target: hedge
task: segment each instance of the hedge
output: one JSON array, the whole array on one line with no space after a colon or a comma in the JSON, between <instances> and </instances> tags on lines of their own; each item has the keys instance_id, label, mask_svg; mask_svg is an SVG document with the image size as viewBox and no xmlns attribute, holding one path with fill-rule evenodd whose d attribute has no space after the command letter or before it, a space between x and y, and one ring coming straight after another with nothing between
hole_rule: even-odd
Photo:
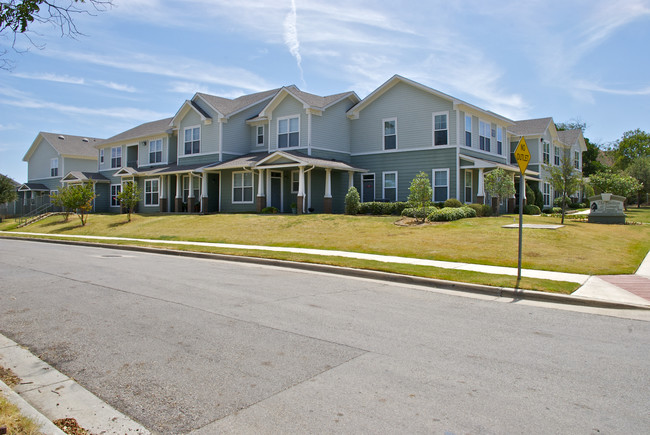
<instances>
[{"instance_id":1,"label":"hedge","mask_svg":"<svg viewBox=\"0 0 650 435\"><path fill-rule=\"evenodd\" d=\"M439 208L432 206L424 208L424 213L422 207L412 208L405 208L400 214L405 217L417 218L422 219L428 216Z\"/></svg>"},{"instance_id":2,"label":"hedge","mask_svg":"<svg viewBox=\"0 0 650 435\"><path fill-rule=\"evenodd\" d=\"M409 205L405 202L365 202L359 204L359 214L384 215L401 215L403 210Z\"/></svg>"},{"instance_id":3,"label":"hedge","mask_svg":"<svg viewBox=\"0 0 650 435\"><path fill-rule=\"evenodd\" d=\"M461 207L447 207L434 211L428 215L428 220L432 222L435 221L452 221L465 218L477 217L476 211L470 207L465 206Z\"/></svg>"}]
</instances>

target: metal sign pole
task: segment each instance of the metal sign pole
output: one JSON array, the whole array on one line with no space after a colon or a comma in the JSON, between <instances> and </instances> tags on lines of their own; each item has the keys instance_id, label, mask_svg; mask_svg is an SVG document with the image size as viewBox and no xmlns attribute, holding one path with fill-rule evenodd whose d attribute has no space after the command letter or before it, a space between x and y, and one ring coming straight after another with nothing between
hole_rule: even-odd
<instances>
[{"instance_id":1,"label":"metal sign pole","mask_svg":"<svg viewBox=\"0 0 650 435\"><path fill-rule=\"evenodd\" d=\"M517 285L518 289L521 278L522 254L523 227L523 200L525 192L525 186L524 175L522 172L520 175L519 202L519 230L518 253L518 266Z\"/></svg>"}]
</instances>

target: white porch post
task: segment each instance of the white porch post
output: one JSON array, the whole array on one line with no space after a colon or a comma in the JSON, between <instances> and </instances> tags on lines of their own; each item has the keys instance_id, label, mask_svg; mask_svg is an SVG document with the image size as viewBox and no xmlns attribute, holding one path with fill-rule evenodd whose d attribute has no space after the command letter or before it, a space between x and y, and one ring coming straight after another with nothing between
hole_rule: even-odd
<instances>
[{"instance_id":1,"label":"white porch post","mask_svg":"<svg viewBox=\"0 0 650 435\"><path fill-rule=\"evenodd\" d=\"M264 178L265 169L259 169L258 180L257 206L257 210L258 214L263 209L265 202L265 197Z\"/></svg>"},{"instance_id":2,"label":"white porch post","mask_svg":"<svg viewBox=\"0 0 650 435\"><path fill-rule=\"evenodd\" d=\"M177 174L176 177L176 194L175 198L178 199L182 199L182 176L181 174Z\"/></svg>"},{"instance_id":3,"label":"white porch post","mask_svg":"<svg viewBox=\"0 0 650 435\"><path fill-rule=\"evenodd\" d=\"M305 175L304 166L299 166L299 184L297 196L297 205L298 213L300 214L304 213L304 209L305 183Z\"/></svg>"},{"instance_id":4,"label":"white porch post","mask_svg":"<svg viewBox=\"0 0 650 435\"><path fill-rule=\"evenodd\" d=\"M189 184L188 188L189 188L187 203L187 211L188 213L192 213L194 209L195 200L193 187L194 177L192 173L190 171L189 176Z\"/></svg>"},{"instance_id":5,"label":"white porch post","mask_svg":"<svg viewBox=\"0 0 650 435\"><path fill-rule=\"evenodd\" d=\"M326 168L325 170L326 176L325 181L324 204L324 213L332 213L332 206L331 183L331 168Z\"/></svg>"},{"instance_id":6,"label":"white porch post","mask_svg":"<svg viewBox=\"0 0 650 435\"><path fill-rule=\"evenodd\" d=\"M348 171L349 178L348 183L348 188L353 187L354 179L354 172L352 171Z\"/></svg>"},{"instance_id":7,"label":"white porch post","mask_svg":"<svg viewBox=\"0 0 650 435\"><path fill-rule=\"evenodd\" d=\"M208 173L204 172L202 173L201 196L201 211L202 213L206 213L208 208Z\"/></svg>"},{"instance_id":8,"label":"white porch post","mask_svg":"<svg viewBox=\"0 0 650 435\"><path fill-rule=\"evenodd\" d=\"M483 168L479 168L478 173L478 183L477 202L482 204L486 203L485 199L484 182L484 170Z\"/></svg>"}]
</instances>

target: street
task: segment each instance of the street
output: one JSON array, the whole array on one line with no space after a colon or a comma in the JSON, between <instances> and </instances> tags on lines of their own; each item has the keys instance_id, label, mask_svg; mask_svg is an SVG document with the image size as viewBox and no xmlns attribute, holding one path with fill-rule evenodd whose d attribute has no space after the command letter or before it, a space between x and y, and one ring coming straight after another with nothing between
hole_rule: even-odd
<instances>
[{"instance_id":1,"label":"street","mask_svg":"<svg viewBox=\"0 0 650 435\"><path fill-rule=\"evenodd\" d=\"M0 239L0 332L29 349L122 412L157 433L452 433L650 433L650 322L492 300L487 297L465 297L429 291L417 287L282 268L109 249Z\"/></svg>"}]
</instances>

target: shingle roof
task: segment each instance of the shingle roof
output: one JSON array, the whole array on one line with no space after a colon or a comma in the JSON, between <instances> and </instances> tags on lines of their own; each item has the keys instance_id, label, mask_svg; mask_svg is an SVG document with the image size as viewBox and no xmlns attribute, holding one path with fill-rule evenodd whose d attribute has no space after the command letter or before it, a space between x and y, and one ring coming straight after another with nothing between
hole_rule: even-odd
<instances>
[{"instance_id":1,"label":"shingle roof","mask_svg":"<svg viewBox=\"0 0 650 435\"><path fill-rule=\"evenodd\" d=\"M75 171L71 171L63 178L73 177L77 180L83 182L89 181L104 182L109 182L110 180L102 174L98 173L90 172Z\"/></svg>"},{"instance_id":2,"label":"shingle roof","mask_svg":"<svg viewBox=\"0 0 650 435\"><path fill-rule=\"evenodd\" d=\"M166 133L169 129L169 124L172 119L171 117L142 124L129 130L125 131L103 141L102 144L112 143L160 134Z\"/></svg>"},{"instance_id":3,"label":"shingle roof","mask_svg":"<svg viewBox=\"0 0 650 435\"><path fill-rule=\"evenodd\" d=\"M313 107L321 108L325 108L330 104L348 95L352 94L352 92L345 92L322 97L320 96L302 91L294 85L286 87L292 93L309 105Z\"/></svg>"},{"instance_id":4,"label":"shingle roof","mask_svg":"<svg viewBox=\"0 0 650 435\"><path fill-rule=\"evenodd\" d=\"M567 145L571 145L577 142L581 133L581 129L575 129L571 130L564 130L558 131L558 137L560 141Z\"/></svg>"},{"instance_id":5,"label":"shingle roof","mask_svg":"<svg viewBox=\"0 0 650 435\"><path fill-rule=\"evenodd\" d=\"M60 155L67 155L97 158L97 150L93 147L102 141L102 139L68 135L64 135L56 133L41 132L40 135L44 137L55 149Z\"/></svg>"},{"instance_id":6,"label":"shingle roof","mask_svg":"<svg viewBox=\"0 0 650 435\"><path fill-rule=\"evenodd\" d=\"M508 130L513 133L519 136L534 135L539 135L543 134L546 130L549 124L553 121L551 117L547 117L545 118L541 118L525 120L515 121L514 125L509 127Z\"/></svg>"},{"instance_id":7,"label":"shingle roof","mask_svg":"<svg viewBox=\"0 0 650 435\"><path fill-rule=\"evenodd\" d=\"M225 169L244 168L255 168L259 162L276 153L280 152L289 155L293 157L302 164L311 165L321 168L327 168L348 171L365 171L365 169L358 168L350 165L344 162L331 159L325 159L312 157L296 151L287 151L279 150L272 153L250 153L225 162L206 166L204 169L217 169L221 170ZM264 170L264 165L258 167Z\"/></svg>"},{"instance_id":8,"label":"shingle roof","mask_svg":"<svg viewBox=\"0 0 650 435\"><path fill-rule=\"evenodd\" d=\"M273 89L271 90L265 91L252 94L244 95L234 99L230 99L213 95L202 93L196 93L215 109L219 111L222 115L227 116L244 108L275 95L280 89Z\"/></svg>"}]
</instances>

